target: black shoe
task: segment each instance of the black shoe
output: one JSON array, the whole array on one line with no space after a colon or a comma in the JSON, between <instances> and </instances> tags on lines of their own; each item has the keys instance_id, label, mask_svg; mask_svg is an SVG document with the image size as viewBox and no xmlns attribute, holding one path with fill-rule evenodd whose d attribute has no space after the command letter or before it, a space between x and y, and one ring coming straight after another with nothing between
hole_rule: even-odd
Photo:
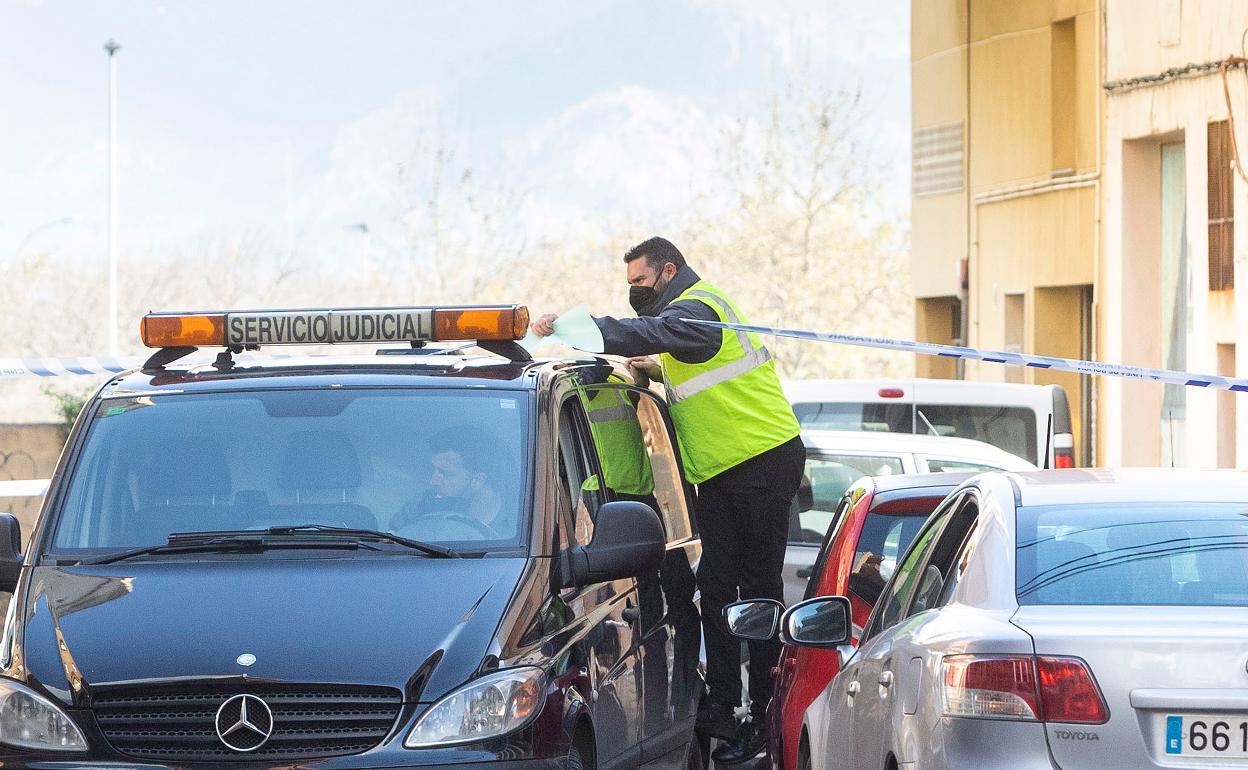
<instances>
[{"instance_id":1,"label":"black shoe","mask_svg":"<svg viewBox=\"0 0 1248 770\"><path fill-rule=\"evenodd\" d=\"M698 709L696 720L696 731L707 736L727 740L732 738L737 734L738 725L735 715L735 707L731 705L707 700Z\"/></svg>"},{"instance_id":2,"label":"black shoe","mask_svg":"<svg viewBox=\"0 0 1248 770\"><path fill-rule=\"evenodd\" d=\"M712 753L712 759L718 764L731 765L743 763L757 756L766 749L766 733L761 719L756 721L752 719L741 723L735 736Z\"/></svg>"}]
</instances>

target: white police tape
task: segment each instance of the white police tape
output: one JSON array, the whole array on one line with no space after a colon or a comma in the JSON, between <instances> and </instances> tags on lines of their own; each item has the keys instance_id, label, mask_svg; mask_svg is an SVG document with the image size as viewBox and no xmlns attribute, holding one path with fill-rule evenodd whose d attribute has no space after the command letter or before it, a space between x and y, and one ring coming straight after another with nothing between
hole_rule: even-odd
<instances>
[{"instance_id":1,"label":"white police tape","mask_svg":"<svg viewBox=\"0 0 1248 770\"><path fill-rule=\"evenodd\" d=\"M9 379L38 377L95 376L119 373L140 366L145 359L139 358L84 357L70 357L68 358L0 358L0 379Z\"/></svg>"},{"instance_id":2,"label":"white police tape","mask_svg":"<svg viewBox=\"0 0 1248 770\"><path fill-rule=\"evenodd\" d=\"M976 360L993 363L1083 374L1112 376L1196 387L1242 392L1248 392L1248 379L1235 378L1162 369L1149 368L1074 359L996 351L948 345L778 327L731 323L693 319L685 319L690 323L726 329L864 347L893 350L935 356Z\"/></svg>"}]
</instances>

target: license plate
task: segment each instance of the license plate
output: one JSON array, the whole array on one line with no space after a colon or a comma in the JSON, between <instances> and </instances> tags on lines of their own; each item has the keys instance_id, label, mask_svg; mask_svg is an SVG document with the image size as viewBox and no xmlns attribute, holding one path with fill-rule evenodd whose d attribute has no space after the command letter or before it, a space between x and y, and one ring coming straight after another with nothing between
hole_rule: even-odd
<instances>
[{"instance_id":1,"label":"license plate","mask_svg":"<svg viewBox=\"0 0 1248 770\"><path fill-rule=\"evenodd\" d=\"M1248 716L1240 715L1196 714L1166 715L1165 754L1173 756L1211 756L1233 758L1241 757L1248 758Z\"/></svg>"}]
</instances>

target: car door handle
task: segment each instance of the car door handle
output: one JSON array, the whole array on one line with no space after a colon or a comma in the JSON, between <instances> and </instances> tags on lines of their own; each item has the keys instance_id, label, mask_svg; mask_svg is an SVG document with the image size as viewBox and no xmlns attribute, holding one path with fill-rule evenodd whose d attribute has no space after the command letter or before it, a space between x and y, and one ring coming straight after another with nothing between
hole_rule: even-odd
<instances>
[{"instance_id":1,"label":"car door handle","mask_svg":"<svg viewBox=\"0 0 1248 770\"><path fill-rule=\"evenodd\" d=\"M881 672L878 678L879 685L884 688L889 688L893 682L893 672L885 670Z\"/></svg>"},{"instance_id":2,"label":"car door handle","mask_svg":"<svg viewBox=\"0 0 1248 770\"><path fill-rule=\"evenodd\" d=\"M812 576L813 572L813 567L804 567L796 570L796 577L800 579L808 579Z\"/></svg>"}]
</instances>

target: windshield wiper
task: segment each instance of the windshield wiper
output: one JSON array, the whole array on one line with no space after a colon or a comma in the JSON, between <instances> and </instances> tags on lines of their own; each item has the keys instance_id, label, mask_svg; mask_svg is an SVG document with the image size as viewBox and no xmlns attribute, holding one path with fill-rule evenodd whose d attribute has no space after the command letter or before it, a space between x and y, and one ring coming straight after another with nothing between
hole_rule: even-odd
<instances>
[{"instance_id":1,"label":"windshield wiper","mask_svg":"<svg viewBox=\"0 0 1248 770\"><path fill-rule=\"evenodd\" d=\"M88 566L114 563L145 555L213 551L262 551L275 548L359 548L361 544L357 538L341 537L333 540L313 537L281 537L279 533L271 534L265 531L243 531L211 531L170 534L167 543L127 550L92 559L81 560L78 564Z\"/></svg>"},{"instance_id":2,"label":"windshield wiper","mask_svg":"<svg viewBox=\"0 0 1248 770\"><path fill-rule=\"evenodd\" d=\"M322 534L380 540L405 546L439 558L458 558L459 554L452 549L378 530L351 528L319 524L298 525L270 527L265 532L272 535L317 535Z\"/></svg>"}]
</instances>

